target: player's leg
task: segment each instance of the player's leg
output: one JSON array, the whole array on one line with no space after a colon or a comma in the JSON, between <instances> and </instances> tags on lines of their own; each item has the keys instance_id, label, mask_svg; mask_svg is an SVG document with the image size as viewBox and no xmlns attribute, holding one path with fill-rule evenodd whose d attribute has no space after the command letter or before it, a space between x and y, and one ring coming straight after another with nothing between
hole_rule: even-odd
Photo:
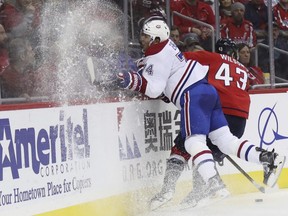
<instances>
[{"instance_id":1,"label":"player's leg","mask_svg":"<svg viewBox=\"0 0 288 216\"><path fill-rule=\"evenodd\" d=\"M186 138L185 143L185 149L191 156L194 169L193 169L195 173L199 172L199 177L203 180L204 184L200 194L196 189L197 187L191 191L185 199L180 203L184 207L193 207L203 200L209 198L219 195L223 192L224 196L223 197L229 194L217 171L211 150L206 146L206 136L211 130L211 116L218 100L218 95L214 87L208 84L201 84L192 89L194 91L188 91L183 98L183 108L181 111L181 133L183 133ZM222 112L222 118L218 122L219 127L226 125L227 127L227 122Z\"/></svg>"},{"instance_id":2,"label":"player's leg","mask_svg":"<svg viewBox=\"0 0 288 216\"><path fill-rule=\"evenodd\" d=\"M225 117L228 123L228 127L229 127L231 133L235 136L239 138L241 138L243 135L245 130L246 124L246 119L242 117L231 115L224 114Z\"/></svg>"},{"instance_id":3,"label":"player's leg","mask_svg":"<svg viewBox=\"0 0 288 216\"><path fill-rule=\"evenodd\" d=\"M174 140L174 145L171 149L170 157L166 160L166 167L162 189L152 198L150 202L150 206L151 210L155 210L166 203L172 199L175 192L176 184L184 168L191 156L185 149L184 143L185 141L182 136L180 132ZM246 123L246 119L237 116L229 115L225 115L231 133L239 138L243 135L245 128ZM203 189L204 182L196 168L193 166L193 174L192 178L193 186L193 190L197 195L197 193L201 194ZM207 145L212 152L214 160L218 162L219 164L223 164L223 159L225 158L225 154L220 151L218 147L211 142L210 139L207 139Z\"/></svg>"},{"instance_id":4,"label":"player's leg","mask_svg":"<svg viewBox=\"0 0 288 216\"><path fill-rule=\"evenodd\" d=\"M228 115L224 114L226 120L227 120L230 131L233 135L239 138L241 138L244 133L246 124L246 119L244 118L232 115ZM223 165L223 159L227 156L222 152L221 152L217 146L213 144L209 138L207 138L207 145L212 152L214 159L219 165Z\"/></svg>"},{"instance_id":5,"label":"player's leg","mask_svg":"<svg viewBox=\"0 0 288 216\"><path fill-rule=\"evenodd\" d=\"M284 165L286 158L285 156L280 156L273 151L269 151L261 149L253 144L247 140L241 140L232 134L227 126L219 127L219 118L221 118L222 109L220 109L221 103L220 105L220 99L218 105L215 109L212 114L211 129L212 133L209 133L209 138L211 139L212 143L216 145L223 153L230 155L234 155L240 158L249 162L257 163L258 164L262 164L264 169L264 178L263 182L269 186L273 187L276 183Z\"/></svg>"},{"instance_id":6,"label":"player's leg","mask_svg":"<svg viewBox=\"0 0 288 216\"><path fill-rule=\"evenodd\" d=\"M209 134L209 138L210 138L213 144L217 145L220 150L224 153L230 155L234 155L240 158L249 162L257 163L258 164L262 164L264 168L264 178L263 182L269 186L273 187L276 183L279 176L282 170L286 158L277 154L277 153L273 151L269 151L261 149L253 144L247 140L241 140L236 137L232 135L228 127L224 126L213 131Z\"/></svg>"},{"instance_id":7,"label":"player's leg","mask_svg":"<svg viewBox=\"0 0 288 216\"><path fill-rule=\"evenodd\" d=\"M176 184L180 176L184 169L184 168L191 156L190 155L185 149L184 145L185 139L182 138L181 133L179 133L175 139L174 141L174 145L171 150L170 157L167 159L166 164L166 169L165 171L163 185L159 193L156 194L150 201L150 210L154 210L158 208L166 203L172 199L175 192L176 186Z\"/></svg>"},{"instance_id":8,"label":"player's leg","mask_svg":"<svg viewBox=\"0 0 288 216\"><path fill-rule=\"evenodd\" d=\"M187 162L190 158L190 154L186 150L184 145L185 139L181 135L181 133L179 133L174 141L174 146L172 147L170 156L166 163L166 167L162 189L151 199L150 205L151 211L158 208L172 199L175 192L176 183L180 176ZM231 130L237 136L241 137L244 131L246 119L234 116L228 115L224 117L227 118L228 123ZM205 184L201 176L195 167L193 165L193 194L201 194ZM221 163L226 155L221 152L217 146L213 145L208 138L207 143L210 150L212 150L214 160ZM214 105L209 108L212 109ZM206 112L210 112L208 109Z\"/></svg>"}]
</instances>

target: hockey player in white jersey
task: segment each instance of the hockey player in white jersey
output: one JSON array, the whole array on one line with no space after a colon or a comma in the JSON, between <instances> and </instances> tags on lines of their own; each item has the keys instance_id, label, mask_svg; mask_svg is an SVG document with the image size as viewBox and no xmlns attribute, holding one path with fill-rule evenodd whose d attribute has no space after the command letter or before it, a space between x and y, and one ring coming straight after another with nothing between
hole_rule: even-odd
<instances>
[{"instance_id":1,"label":"hockey player in white jersey","mask_svg":"<svg viewBox=\"0 0 288 216\"><path fill-rule=\"evenodd\" d=\"M165 22L161 20L150 20L144 24L141 32L140 41L141 45L145 53L145 57L143 61L144 66L137 72L130 71L118 73L119 85L123 88L138 91L152 98L156 98L164 94L173 103L181 110L181 131L182 135L185 140L185 149L191 156L193 165L194 165L204 181L206 186L200 199L208 199L214 197L223 198L229 195L229 191L226 188L219 175L211 152L206 144L206 136L225 154L230 155L234 155L244 160L255 163L265 165L265 173L269 173L268 184L274 186L281 172L285 161L285 157L272 152L265 157L260 157L260 153L252 143L246 140L241 140L232 135L227 125L227 122L221 108L219 97L214 87L207 82L206 77L209 68L200 64L199 62L191 60L187 61L174 43L169 38L170 33L169 28Z\"/></svg>"}]
</instances>

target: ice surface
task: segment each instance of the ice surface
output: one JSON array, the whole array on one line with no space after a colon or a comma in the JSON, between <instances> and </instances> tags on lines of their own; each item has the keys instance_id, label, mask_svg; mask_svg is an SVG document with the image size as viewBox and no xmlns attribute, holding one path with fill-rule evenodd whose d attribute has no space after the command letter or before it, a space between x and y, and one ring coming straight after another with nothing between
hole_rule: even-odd
<instances>
[{"instance_id":1,"label":"ice surface","mask_svg":"<svg viewBox=\"0 0 288 216\"><path fill-rule=\"evenodd\" d=\"M164 209L141 215L144 216L206 216L266 216L270 216L274 215L281 216L288 216L288 207L287 203L288 199L288 189L282 189L278 190L269 191L264 194L260 192L254 193L244 194L231 196L225 199L204 207L180 211L181 210L166 210ZM256 202L255 199L263 199L263 202Z\"/></svg>"}]
</instances>

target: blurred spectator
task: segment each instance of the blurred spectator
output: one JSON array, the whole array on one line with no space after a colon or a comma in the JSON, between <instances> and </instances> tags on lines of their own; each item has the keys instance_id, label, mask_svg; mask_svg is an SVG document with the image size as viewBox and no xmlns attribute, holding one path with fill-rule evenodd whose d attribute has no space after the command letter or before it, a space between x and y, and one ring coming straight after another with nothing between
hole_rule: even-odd
<instances>
[{"instance_id":1,"label":"blurred spectator","mask_svg":"<svg viewBox=\"0 0 288 216\"><path fill-rule=\"evenodd\" d=\"M276 4L273 8L273 13L274 19L278 25L280 29L281 30L288 31L288 0L279 0L278 4Z\"/></svg>"},{"instance_id":2,"label":"blurred spectator","mask_svg":"<svg viewBox=\"0 0 288 216\"><path fill-rule=\"evenodd\" d=\"M243 4L244 5L248 3L248 2L252 0L234 0L234 2L239 2Z\"/></svg>"},{"instance_id":3,"label":"blurred spectator","mask_svg":"<svg viewBox=\"0 0 288 216\"><path fill-rule=\"evenodd\" d=\"M238 43L239 61L239 62L243 64L244 66L248 68L249 72L248 76L250 85L263 84L265 83L265 80L263 72L260 67L257 67L252 64L251 59L251 53L250 49L248 45L244 43L240 43L239 45Z\"/></svg>"},{"instance_id":4,"label":"blurred spectator","mask_svg":"<svg viewBox=\"0 0 288 216\"><path fill-rule=\"evenodd\" d=\"M56 94L59 88L57 86L59 85L57 72L58 68L57 67L61 58L61 57L57 43L54 44L54 45L48 48L49 47L37 47L35 51L36 62L38 63L37 68L34 74L34 78L35 82L33 86L33 92L30 94L33 96L48 96L50 97ZM37 59L37 57L39 58L41 59Z\"/></svg>"},{"instance_id":5,"label":"blurred spectator","mask_svg":"<svg viewBox=\"0 0 288 216\"><path fill-rule=\"evenodd\" d=\"M233 0L219 0L219 11L220 19L220 23L227 22L227 19L231 19L232 14L231 11L231 7L234 2Z\"/></svg>"},{"instance_id":6,"label":"blurred spectator","mask_svg":"<svg viewBox=\"0 0 288 216\"><path fill-rule=\"evenodd\" d=\"M214 0L199 0L207 4L212 5L214 4Z\"/></svg>"},{"instance_id":7,"label":"blurred spectator","mask_svg":"<svg viewBox=\"0 0 288 216\"><path fill-rule=\"evenodd\" d=\"M200 48L205 49L201 47L200 44L199 38L197 34L193 33L188 33L184 35L183 38L184 49L182 50L187 51L194 51L196 49L202 49ZM197 47L197 48L194 47L198 46Z\"/></svg>"},{"instance_id":8,"label":"blurred spectator","mask_svg":"<svg viewBox=\"0 0 288 216\"><path fill-rule=\"evenodd\" d=\"M200 0L200 1L205 3L209 5L210 5L210 6L214 12L215 7L214 9L214 0Z\"/></svg>"},{"instance_id":9,"label":"blurred spectator","mask_svg":"<svg viewBox=\"0 0 288 216\"><path fill-rule=\"evenodd\" d=\"M43 0L32 0L32 5L35 7L34 20L32 24L32 31L29 38L33 49L37 46L42 45L40 44L41 38L40 26L42 21L42 16L44 8L44 5L45 1Z\"/></svg>"},{"instance_id":10,"label":"blurred spectator","mask_svg":"<svg viewBox=\"0 0 288 216\"><path fill-rule=\"evenodd\" d=\"M288 57L286 54L282 54L278 51L274 50L274 53L275 75L281 78L288 80L288 74L287 70L288 66ZM287 38L286 38L281 35L280 34L280 30L278 24L275 22L273 22L273 35L274 47L286 51L288 51L288 47ZM258 51L259 55L258 60L259 58L259 65L265 73L270 71L270 66L269 61L270 63L269 53L269 49L267 48L259 47ZM269 45L269 40L268 35L265 40L262 43Z\"/></svg>"},{"instance_id":11,"label":"blurred spectator","mask_svg":"<svg viewBox=\"0 0 288 216\"><path fill-rule=\"evenodd\" d=\"M0 0L0 8L1 8L5 1L6 0Z\"/></svg>"},{"instance_id":12,"label":"blurred spectator","mask_svg":"<svg viewBox=\"0 0 288 216\"><path fill-rule=\"evenodd\" d=\"M255 46L257 41L257 37L255 31L254 31L252 23L244 18L245 8L245 6L241 3L237 2L233 4L232 3L231 9L232 15L232 19L227 20L227 22L222 24L221 31L221 37L224 38L229 38L236 42L237 43L244 43L248 44L250 48Z\"/></svg>"},{"instance_id":13,"label":"blurred spectator","mask_svg":"<svg viewBox=\"0 0 288 216\"><path fill-rule=\"evenodd\" d=\"M205 50L204 48L199 45L195 45L191 46L188 46L185 51L186 52L193 52Z\"/></svg>"},{"instance_id":14,"label":"blurred spectator","mask_svg":"<svg viewBox=\"0 0 288 216\"><path fill-rule=\"evenodd\" d=\"M210 25L214 27L215 25L215 15L212 9L209 5L198 0L175 0L171 2L171 12L175 11L183 15L200 21ZM211 39L212 41L211 34L212 34L211 29L204 26L199 25L185 18L175 15L173 17L173 25L179 26L181 34L190 33L195 33L199 36L201 41L202 41L201 45L205 46L205 49L212 50L211 44L212 46Z\"/></svg>"},{"instance_id":15,"label":"blurred spectator","mask_svg":"<svg viewBox=\"0 0 288 216\"><path fill-rule=\"evenodd\" d=\"M250 20L248 21L252 22L254 30L257 36L258 41L260 38L264 39L267 33L266 32L266 31L268 19L268 9L263 0L252 0L246 4L245 7L246 8L245 13L245 19Z\"/></svg>"},{"instance_id":16,"label":"blurred spectator","mask_svg":"<svg viewBox=\"0 0 288 216\"><path fill-rule=\"evenodd\" d=\"M135 36L138 40L140 29L141 29L144 22L146 20L151 17L155 17L159 19L162 19L166 21L166 14L163 8L164 2L161 0L136 0L134 1L133 2L133 8L131 12L130 10L130 15L133 19L134 32Z\"/></svg>"},{"instance_id":17,"label":"blurred spectator","mask_svg":"<svg viewBox=\"0 0 288 216\"><path fill-rule=\"evenodd\" d=\"M14 5L12 2L6 3L6 2L1 6L0 11L0 23L2 23L6 31L9 36L9 38L24 37L29 37L34 31L38 26L40 23L40 13L38 9L33 6L32 1L33 0L16 0Z\"/></svg>"},{"instance_id":18,"label":"blurred spectator","mask_svg":"<svg viewBox=\"0 0 288 216\"><path fill-rule=\"evenodd\" d=\"M33 72L33 67L35 59L34 57L34 53L30 44L28 40L17 38L10 41L8 51L9 51L10 65L1 75L1 88L2 98L21 97L25 96L30 95L33 88L34 79Z\"/></svg>"},{"instance_id":19,"label":"blurred spectator","mask_svg":"<svg viewBox=\"0 0 288 216\"><path fill-rule=\"evenodd\" d=\"M3 25L0 24L0 75L9 65L9 58L8 51L6 45L7 47L8 38L5 30L3 26Z\"/></svg>"},{"instance_id":20,"label":"blurred spectator","mask_svg":"<svg viewBox=\"0 0 288 216\"><path fill-rule=\"evenodd\" d=\"M183 49L183 45L184 45L182 41L180 39L180 31L178 27L174 25L174 27L173 25L170 29L170 38L178 47L182 52Z\"/></svg>"},{"instance_id":21,"label":"blurred spectator","mask_svg":"<svg viewBox=\"0 0 288 216\"><path fill-rule=\"evenodd\" d=\"M124 0L113 0L113 2L117 4L120 8L121 9L125 8L124 7Z\"/></svg>"}]
</instances>

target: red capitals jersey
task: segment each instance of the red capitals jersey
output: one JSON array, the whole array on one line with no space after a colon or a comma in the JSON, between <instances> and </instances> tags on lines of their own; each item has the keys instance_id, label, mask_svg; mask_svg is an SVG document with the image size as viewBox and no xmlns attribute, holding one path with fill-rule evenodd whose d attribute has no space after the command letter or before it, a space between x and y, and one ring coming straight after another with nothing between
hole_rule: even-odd
<instances>
[{"instance_id":1,"label":"red capitals jersey","mask_svg":"<svg viewBox=\"0 0 288 216\"><path fill-rule=\"evenodd\" d=\"M276 22L281 30L288 30L288 14L287 10L283 9L283 8L280 4L279 2L278 4L273 7L273 16Z\"/></svg>"},{"instance_id":2,"label":"red capitals jersey","mask_svg":"<svg viewBox=\"0 0 288 216\"><path fill-rule=\"evenodd\" d=\"M232 19L228 19L226 23L222 23L221 32L221 37L224 38L229 38L236 42L237 43L245 43L249 45L249 47L253 47L256 45L257 41L257 37L253 27L253 24L249 21L244 19L241 25L236 25Z\"/></svg>"},{"instance_id":3,"label":"red capitals jersey","mask_svg":"<svg viewBox=\"0 0 288 216\"><path fill-rule=\"evenodd\" d=\"M208 82L215 87L220 97L222 107L224 114L238 116L247 119L249 114L250 101L250 97L248 91L249 86L248 75L248 69L239 62L231 57L223 54L214 53L206 51L199 51L195 52L185 52L184 56L188 59L196 60L203 65L209 65L208 78Z\"/></svg>"},{"instance_id":4,"label":"red capitals jersey","mask_svg":"<svg viewBox=\"0 0 288 216\"><path fill-rule=\"evenodd\" d=\"M186 1L187 0L183 0L177 1L179 0L173 0L175 1L171 1L171 11L175 11L181 13L182 15L190 17L214 26L215 26L215 16L211 6L205 3L201 2L197 0L197 4L194 6L189 5ZM189 28L196 27L201 29L198 25L188 20L174 14L173 19L173 24L179 27L182 34L189 32Z\"/></svg>"}]
</instances>

